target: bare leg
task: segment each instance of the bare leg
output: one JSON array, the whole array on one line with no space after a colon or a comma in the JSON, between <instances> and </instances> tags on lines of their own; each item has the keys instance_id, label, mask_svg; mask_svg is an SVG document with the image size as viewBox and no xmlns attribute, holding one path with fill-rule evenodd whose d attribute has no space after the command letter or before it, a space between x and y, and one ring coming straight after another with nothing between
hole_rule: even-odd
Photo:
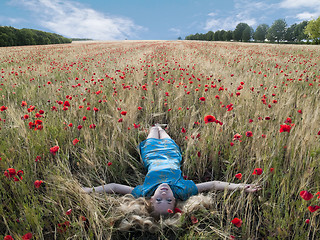
<instances>
[{"instance_id":1,"label":"bare leg","mask_svg":"<svg viewBox=\"0 0 320 240\"><path fill-rule=\"evenodd\" d=\"M171 137L167 134L165 130L160 127L159 128L158 126L159 130L160 139L164 139L166 138L169 139L167 138L171 139Z\"/></svg>"},{"instance_id":2,"label":"bare leg","mask_svg":"<svg viewBox=\"0 0 320 240\"><path fill-rule=\"evenodd\" d=\"M147 137L147 139L150 138L154 138L159 139L160 137L159 132L159 128L155 126L156 127L151 127L149 133Z\"/></svg>"}]
</instances>

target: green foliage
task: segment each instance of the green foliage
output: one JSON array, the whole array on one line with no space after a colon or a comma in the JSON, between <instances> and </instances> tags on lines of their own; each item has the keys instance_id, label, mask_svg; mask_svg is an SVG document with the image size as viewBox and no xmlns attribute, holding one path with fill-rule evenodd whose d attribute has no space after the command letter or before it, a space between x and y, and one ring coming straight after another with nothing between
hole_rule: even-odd
<instances>
[{"instance_id":1,"label":"green foliage","mask_svg":"<svg viewBox=\"0 0 320 240\"><path fill-rule=\"evenodd\" d=\"M278 43L281 41L285 40L286 30L287 25L285 20L283 19L279 19L275 21L274 22L270 28L268 29L267 36L268 40L272 41L270 42L277 41Z\"/></svg>"},{"instance_id":2,"label":"green foliage","mask_svg":"<svg viewBox=\"0 0 320 240\"><path fill-rule=\"evenodd\" d=\"M45 32L37 30L31 29L16 29L12 27L2 26L0 26L0 47L13 46L37 45L56 44L67 43L71 43L71 40L60 35L53 33Z\"/></svg>"},{"instance_id":3,"label":"green foliage","mask_svg":"<svg viewBox=\"0 0 320 240\"><path fill-rule=\"evenodd\" d=\"M269 28L270 27L266 24L261 24L256 28L256 32L255 30L253 37L256 41L260 41L264 42L266 38L267 32Z\"/></svg>"},{"instance_id":4,"label":"green foliage","mask_svg":"<svg viewBox=\"0 0 320 240\"><path fill-rule=\"evenodd\" d=\"M234 40L239 41L245 41L245 39L249 39L248 40L251 38L250 33L250 26L246 23L239 23L236 27L233 33ZM245 29L246 31L244 35L244 33Z\"/></svg>"},{"instance_id":5,"label":"green foliage","mask_svg":"<svg viewBox=\"0 0 320 240\"><path fill-rule=\"evenodd\" d=\"M320 15L315 21L314 19L310 21L309 22L305 28L305 29L304 33L308 35L309 38L313 40L315 44L320 44Z\"/></svg>"}]
</instances>

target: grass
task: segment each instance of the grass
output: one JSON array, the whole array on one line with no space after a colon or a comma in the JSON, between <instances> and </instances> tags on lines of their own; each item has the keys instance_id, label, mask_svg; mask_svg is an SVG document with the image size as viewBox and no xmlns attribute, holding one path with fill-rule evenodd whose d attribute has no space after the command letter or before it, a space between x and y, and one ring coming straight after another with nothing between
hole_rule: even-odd
<instances>
[{"instance_id":1,"label":"grass","mask_svg":"<svg viewBox=\"0 0 320 240\"><path fill-rule=\"evenodd\" d=\"M319 212L309 212L307 206L319 204L316 196L308 202L299 197L300 191L306 190L314 194L320 191L319 171L320 150L319 77L320 50L315 46L247 44L242 43L146 41L127 42L87 42L68 45L0 48L0 106L8 107L0 115L0 170L4 173L9 167L24 171L23 179L17 182L1 173L0 239L7 235L19 240L24 234L31 232L34 239L228 239L232 235L239 239L319 239ZM180 228L166 228L155 234L134 230L122 233L114 220L114 211L120 197L115 195L88 195L81 193L81 186L93 186L114 182L134 186L143 183L145 173L136 147L147 135L148 127L157 122L168 124L168 132L181 148L184 158L183 173L196 182L215 180L261 184L262 190L255 194L248 194L241 192L214 192L214 209L205 209L194 212L199 222L193 225L188 214L182 215ZM29 123L38 119L43 121L43 130L29 129ZM290 117L292 126L290 132L278 132L284 123ZM211 123L205 124L203 118L207 115L212 115L224 124ZM242 219L243 225L239 229L230 222L235 217ZM251 174L255 168L263 168L263 174L258 176ZM54 146L59 146L59 150L55 156L48 151ZM242 135L241 141L232 141L236 132ZM37 189L34 185L35 180L42 180L43 184ZM43 117L35 118L39 110L44 110ZM70 103L67 110L62 108L66 100ZM234 175L241 172L243 176L240 181ZM246 131L252 131L253 137L246 137ZM75 146L71 143L76 137L79 141ZM66 215L67 209L72 209L71 215ZM22 101L27 101L27 106L21 106ZM127 115L120 115L121 111L126 111ZM68 220L71 226L63 225ZM199 97L205 97L205 101L200 101ZM186 133L181 132L182 127L186 129ZM305 219L311 219L307 225ZM37 156L42 158L35 162ZM29 119L22 118L27 114Z\"/></svg>"}]
</instances>

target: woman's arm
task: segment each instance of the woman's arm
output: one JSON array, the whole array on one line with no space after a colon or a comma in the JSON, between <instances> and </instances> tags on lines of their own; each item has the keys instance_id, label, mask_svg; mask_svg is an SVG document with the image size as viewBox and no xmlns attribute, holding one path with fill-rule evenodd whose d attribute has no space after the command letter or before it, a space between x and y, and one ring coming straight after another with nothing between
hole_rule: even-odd
<instances>
[{"instance_id":1,"label":"woman's arm","mask_svg":"<svg viewBox=\"0 0 320 240\"><path fill-rule=\"evenodd\" d=\"M255 192L261 189L259 186L250 184L238 184L226 182L216 181L209 181L211 182L207 182L196 184L199 193L205 191L214 190L212 189L219 190L223 190L227 189L228 190L235 190L239 189L240 190L244 189L245 192Z\"/></svg>"},{"instance_id":2,"label":"woman's arm","mask_svg":"<svg viewBox=\"0 0 320 240\"><path fill-rule=\"evenodd\" d=\"M87 193L95 192L100 193L104 193L102 192L109 193L114 193L123 194L123 195L131 193L133 189L133 187L128 186L120 184L114 183L110 183L108 184L99 186L91 188L81 188Z\"/></svg>"}]
</instances>

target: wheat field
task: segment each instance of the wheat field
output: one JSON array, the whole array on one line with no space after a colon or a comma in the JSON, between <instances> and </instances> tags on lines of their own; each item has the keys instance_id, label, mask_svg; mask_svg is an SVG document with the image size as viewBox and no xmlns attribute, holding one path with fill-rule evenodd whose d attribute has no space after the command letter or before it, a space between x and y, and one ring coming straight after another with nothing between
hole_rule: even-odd
<instances>
[{"instance_id":1,"label":"wheat field","mask_svg":"<svg viewBox=\"0 0 320 240\"><path fill-rule=\"evenodd\" d=\"M30 239L26 234L31 233L33 239L320 239L319 210L320 172L319 168L320 152L320 50L318 46L188 41L117 41L111 42L87 42L59 45L0 48L0 171L0 191L1 195L0 216L0 240L9 235L14 239ZM143 182L146 173L140 161L137 145L146 138L149 127L156 123L168 124L167 131L180 147L183 154L183 174L195 183L217 180L239 183L259 184L262 189L256 193L213 191L212 196L214 204L211 208L203 208L191 213L181 214L181 224L176 228L165 227L153 234L139 229L119 230L120 215L115 211L122 196L111 194L84 194L80 187L95 186L114 182L135 187ZM239 228L230 222L236 217L243 221ZM204 123L204 116L214 116L215 122ZM261 175L253 174L256 168L262 169Z\"/></svg>"}]
</instances>

